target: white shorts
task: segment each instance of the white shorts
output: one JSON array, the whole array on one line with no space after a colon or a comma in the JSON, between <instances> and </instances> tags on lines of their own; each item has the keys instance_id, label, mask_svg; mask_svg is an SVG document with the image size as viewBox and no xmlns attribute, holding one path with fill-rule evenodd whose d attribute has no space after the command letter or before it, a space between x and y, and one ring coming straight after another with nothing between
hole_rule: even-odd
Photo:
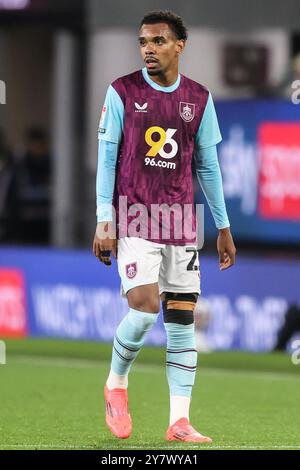
<instances>
[{"instance_id":1,"label":"white shorts","mask_svg":"<svg viewBox=\"0 0 300 470\"><path fill-rule=\"evenodd\" d=\"M196 245L192 245L176 246L157 243L135 237L126 237L118 240L118 256L117 258L119 274L121 278L121 291L124 295L131 289L137 286L158 283L159 287L159 293L165 292L186 293L196 293L200 294L200 282L199 259Z\"/></svg>"}]
</instances>

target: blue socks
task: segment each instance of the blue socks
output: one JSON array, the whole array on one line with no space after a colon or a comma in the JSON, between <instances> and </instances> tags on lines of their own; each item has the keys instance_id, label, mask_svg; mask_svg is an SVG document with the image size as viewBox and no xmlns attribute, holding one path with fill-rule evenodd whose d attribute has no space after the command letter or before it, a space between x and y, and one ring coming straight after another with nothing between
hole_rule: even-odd
<instances>
[{"instance_id":1,"label":"blue socks","mask_svg":"<svg viewBox=\"0 0 300 470\"><path fill-rule=\"evenodd\" d=\"M176 396L191 397L192 389L194 384L197 364L197 353L195 346L194 324L186 325L174 323L164 323L167 335L167 344L166 369L170 392L171 397ZM131 366L143 345L146 334L151 328L157 320L159 314L141 312L134 309L130 308L128 313L121 322L118 327L114 338L111 371L108 381L111 388L120 387L127 388L127 376Z\"/></svg>"},{"instance_id":2,"label":"blue socks","mask_svg":"<svg viewBox=\"0 0 300 470\"><path fill-rule=\"evenodd\" d=\"M146 334L151 328L157 320L159 313L146 313L130 308L128 313L121 322L118 327L114 338L112 359L111 366L111 370L116 374L123 376L127 375L133 362L143 345Z\"/></svg>"},{"instance_id":3,"label":"blue socks","mask_svg":"<svg viewBox=\"0 0 300 470\"><path fill-rule=\"evenodd\" d=\"M191 397L193 384L194 386L197 363L197 353L195 346L194 324L185 325L174 323L164 323L167 335L167 344L166 369L170 392L170 396L182 396Z\"/></svg>"}]
</instances>

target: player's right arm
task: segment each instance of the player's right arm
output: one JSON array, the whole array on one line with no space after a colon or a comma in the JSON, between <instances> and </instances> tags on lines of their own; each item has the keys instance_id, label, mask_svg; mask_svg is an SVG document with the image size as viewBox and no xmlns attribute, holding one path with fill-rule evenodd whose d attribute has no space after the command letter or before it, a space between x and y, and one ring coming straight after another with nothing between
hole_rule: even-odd
<instances>
[{"instance_id":1,"label":"player's right arm","mask_svg":"<svg viewBox=\"0 0 300 470\"><path fill-rule=\"evenodd\" d=\"M113 196L115 184L117 159L123 130L124 112L123 102L114 88L110 85L107 92L101 116L98 133L98 159L96 185L97 223L93 244L93 250L94 254L99 260L107 265L111 265L110 256L111 251L116 257L117 247L113 202Z\"/></svg>"},{"instance_id":2,"label":"player's right arm","mask_svg":"<svg viewBox=\"0 0 300 470\"><path fill-rule=\"evenodd\" d=\"M219 231L217 242L217 248L219 255L220 269L224 270L235 264L236 250L230 229L225 203L221 172L218 160L217 150L216 146L222 139L214 106L211 94L209 94L206 106L199 129L198 130L195 141L195 151L194 155L196 174L198 180L207 200L216 225Z\"/></svg>"}]
</instances>

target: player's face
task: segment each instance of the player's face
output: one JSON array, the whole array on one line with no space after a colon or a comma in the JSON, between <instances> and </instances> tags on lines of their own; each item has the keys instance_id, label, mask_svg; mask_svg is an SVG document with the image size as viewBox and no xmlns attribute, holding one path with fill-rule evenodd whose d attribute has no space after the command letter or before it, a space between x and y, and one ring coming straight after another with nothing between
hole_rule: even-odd
<instances>
[{"instance_id":1,"label":"player's face","mask_svg":"<svg viewBox=\"0 0 300 470\"><path fill-rule=\"evenodd\" d=\"M174 66L174 63L178 63L178 58L184 47L184 40L178 40L168 24L162 23L157 24L148 24L142 25L139 35L140 51L148 71L149 75L158 75L165 72Z\"/></svg>"}]
</instances>

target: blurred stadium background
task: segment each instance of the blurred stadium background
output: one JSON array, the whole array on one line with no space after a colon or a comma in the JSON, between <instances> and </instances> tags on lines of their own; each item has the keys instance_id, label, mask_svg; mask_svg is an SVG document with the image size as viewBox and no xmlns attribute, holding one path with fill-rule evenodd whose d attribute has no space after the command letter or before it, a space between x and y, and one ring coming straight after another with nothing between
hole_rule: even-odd
<instances>
[{"instance_id":1,"label":"blurred stadium background","mask_svg":"<svg viewBox=\"0 0 300 470\"><path fill-rule=\"evenodd\" d=\"M170 8L182 16L189 28L189 38L181 65L181 72L208 86L214 97L223 139L218 149L227 206L238 253L237 266L225 273L219 273L215 244L216 233L210 213L206 209L205 226L205 245L201 255L203 296L197 307L197 337L199 351L211 352L203 360L204 367L245 370L249 369L298 375L300 366L292 365L289 355L270 354L274 349L292 352L293 341L300 337L300 7L298 0L252 2L204 0L173 1L21 0L0 0L0 338L6 341L8 366L11 357L16 370L23 370L26 355L69 357L109 360L109 344L117 325L127 309L126 301L120 297L116 264L108 270L91 255L91 245L95 227L95 181L97 158L97 126L106 88L113 79L142 67L136 38L138 25L145 12L157 8ZM144 352L144 362L163 361L164 329L160 320L148 337L148 345L157 348ZM195 184L197 202L203 198ZM296 382L291 382L291 389L296 390ZM12 384L17 375L9 377Z\"/></svg>"}]
</instances>

